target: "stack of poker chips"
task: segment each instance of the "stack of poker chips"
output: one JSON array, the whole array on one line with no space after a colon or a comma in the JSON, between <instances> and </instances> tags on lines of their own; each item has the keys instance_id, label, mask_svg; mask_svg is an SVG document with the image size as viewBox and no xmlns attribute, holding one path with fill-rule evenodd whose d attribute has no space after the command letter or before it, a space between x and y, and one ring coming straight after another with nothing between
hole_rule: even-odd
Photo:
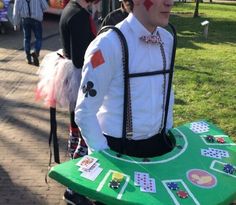
<instances>
[{"instance_id":1,"label":"stack of poker chips","mask_svg":"<svg viewBox=\"0 0 236 205\"><path fill-rule=\"evenodd\" d=\"M179 190L179 185L175 182L170 182L168 183L167 184L168 188L174 191L178 191L176 193L179 197L184 199L188 197L189 196L187 192L183 190Z\"/></svg>"},{"instance_id":2,"label":"stack of poker chips","mask_svg":"<svg viewBox=\"0 0 236 205\"><path fill-rule=\"evenodd\" d=\"M215 141L215 140L214 136L210 135L207 135L206 138L207 141L211 143L214 143Z\"/></svg>"},{"instance_id":3,"label":"stack of poker chips","mask_svg":"<svg viewBox=\"0 0 236 205\"><path fill-rule=\"evenodd\" d=\"M123 174L118 172L114 172L112 175L112 179L109 183L109 187L113 189L118 189L120 186L121 181L123 180L124 176Z\"/></svg>"},{"instance_id":4,"label":"stack of poker chips","mask_svg":"<svg viewBox=\"0 0 236 205\"><path fill-rule=\"evenodd\" d=\"M217 142L222 144L226 142L225 141L224 138L220 137L218 139L217 137Z\"/></svg>"},{"instance_id":5,"label":"stack of poker chips","mask_svg":"<svg viewBox=\"0 0 236 205\"><path fill-rule=\"evenodd\" d=\"M236 170L233 166L234 165L229 164L225 164L227 165L224 165L223 171L229 174L234 174Z\"/></svg>"}]
</instances>

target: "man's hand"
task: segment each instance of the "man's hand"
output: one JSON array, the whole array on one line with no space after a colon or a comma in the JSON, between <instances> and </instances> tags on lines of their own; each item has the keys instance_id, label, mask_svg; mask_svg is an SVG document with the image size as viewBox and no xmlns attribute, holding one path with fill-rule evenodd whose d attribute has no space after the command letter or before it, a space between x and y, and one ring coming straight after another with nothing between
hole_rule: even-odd
<instances>
[{"instance_id":1,"label":"man's hand","mask_svg":"<svg viewBox=\"0 0 236 205\"><path fill-rule=\"evenodd\" d=\"M14 31L19 31L20 29L20 27L18 26L14 26Z\"/></svg>"}]
</instances>

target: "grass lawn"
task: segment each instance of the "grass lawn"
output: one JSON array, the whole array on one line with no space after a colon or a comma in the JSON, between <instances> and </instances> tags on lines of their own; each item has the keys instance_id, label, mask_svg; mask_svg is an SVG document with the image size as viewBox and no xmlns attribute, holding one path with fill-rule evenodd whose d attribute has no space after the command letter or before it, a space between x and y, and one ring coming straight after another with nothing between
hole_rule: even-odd
<instances>
[{"instance_id":1,"label":"grass lawn","mask_svg":"<svg viewBox=\"0 0 236 205\"><path fill-rule=\"evenodd\" d=\"M178 36L178 43L176 56L174 80L175 98L174 117L175 127L184 123L202 119L207 119L220 127L236 141L236 4L220 4L200 3L199 8L200 17L193 18L195 3L176 3L173 9L173 14L170 21L176 27ZM209 23L209 34L207 39L204 38L201 22L208 19Z\"/></svg>"}]
</instances>

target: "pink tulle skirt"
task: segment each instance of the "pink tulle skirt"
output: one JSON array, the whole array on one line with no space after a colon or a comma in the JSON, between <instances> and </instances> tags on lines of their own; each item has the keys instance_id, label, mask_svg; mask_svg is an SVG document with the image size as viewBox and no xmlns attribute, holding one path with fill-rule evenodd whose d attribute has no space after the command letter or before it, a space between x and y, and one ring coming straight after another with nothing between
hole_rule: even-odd
<instances>
[{"instance_id":1,"label":"pink tulle skirt","mask_svg":"<svg viewBox=\"0 0 236 205\"><path fill-rule=\"evenodd\" d=\"M44 100L44 104L49 107L56 107L69 108L72 112L75 107L79 88L81 79L81 69L75 68L71 60L64 58L57 53L61 53L61 50L49 53L43 59L37 73L39 77L39 82L38 82L35 94L36 100Z\"/></svg>"}]
</instances>

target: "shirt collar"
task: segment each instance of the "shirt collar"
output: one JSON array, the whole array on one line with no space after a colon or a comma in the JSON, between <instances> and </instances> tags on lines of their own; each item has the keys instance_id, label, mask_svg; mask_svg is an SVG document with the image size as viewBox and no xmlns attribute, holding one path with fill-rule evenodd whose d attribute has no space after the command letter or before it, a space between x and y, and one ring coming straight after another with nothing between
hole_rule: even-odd
<instances>
[{"instance_id":1,"label":"shirt collar","mask_svg":"<svg viewBox=\"0 0 236 205\"><path fill-rule=\"evenodd\" d=\"M138 37L136 38L140 38L140 36L147 36L153 34L147 30L138 20L133 14L132 12L128 14L127 21L131 29L135 34ZM156 34L158 30L158 26L153 33L154 34Z\"/></svg>"}]
</instances>

